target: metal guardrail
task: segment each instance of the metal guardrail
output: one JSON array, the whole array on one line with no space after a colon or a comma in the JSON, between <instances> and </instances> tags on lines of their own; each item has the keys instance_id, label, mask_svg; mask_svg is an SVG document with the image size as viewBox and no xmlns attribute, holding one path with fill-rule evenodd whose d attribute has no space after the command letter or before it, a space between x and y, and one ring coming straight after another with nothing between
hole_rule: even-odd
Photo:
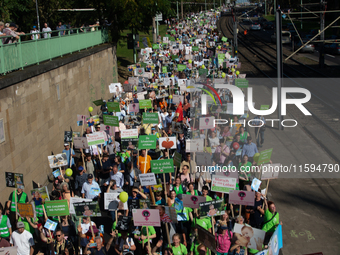
<instances>
[{"instance_id":1,"label":"metal guardrail","mask_svg":"<svg viewBox=\"0 0 340 255\"><path fill-rule=\"evenodd\" d=\"M20 37L16 42L9 44L3 44L3 40L11 36L6 36L0 37L0 74L3 75L11 71L21 69L25 67L43 62L58 57L75 52L108 42L108 30L104 27L84 27L80 28L63 29L65 35L61 35L61 31L57 30L47 32L47 34L51 35L51 37L33 40L31 39L31 35L35 35L40 34L41 38L46 32L35 33L31 33L23 35L19 35ZM30 40L25 41L27 38Z\"/></svg>"}]
</instances>

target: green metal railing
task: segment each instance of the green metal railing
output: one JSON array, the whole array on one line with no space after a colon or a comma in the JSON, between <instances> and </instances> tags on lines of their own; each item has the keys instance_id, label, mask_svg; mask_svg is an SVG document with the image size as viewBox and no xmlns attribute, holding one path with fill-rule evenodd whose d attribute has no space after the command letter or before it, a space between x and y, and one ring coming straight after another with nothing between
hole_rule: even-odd
<instances>
[{"instance_id":1,"label":"green metal railing","mask_svg":"<svg viewBox=\"0 0 340 255\"><path fill-rule=\"evenodd\" d=\"M65 29L65 35L60 35L60 31L52 31L48 33L52 37L33 40L31 39L31 35L38 35L36 34L29 34L21 35L17 42L9 44L3 44L3 39L5 39L9 36L4 37L0 37L0 74L3 75L10 71L21 69L25 67L43 62L58 57L92 47L104 43L108 42L108 37L107 28L101 27L89 27L87 28L81 28ZM43 37L44 32L40 32L40 37ZM30 39L25 42L24 39Z\"/></svg>"}]
</instances>

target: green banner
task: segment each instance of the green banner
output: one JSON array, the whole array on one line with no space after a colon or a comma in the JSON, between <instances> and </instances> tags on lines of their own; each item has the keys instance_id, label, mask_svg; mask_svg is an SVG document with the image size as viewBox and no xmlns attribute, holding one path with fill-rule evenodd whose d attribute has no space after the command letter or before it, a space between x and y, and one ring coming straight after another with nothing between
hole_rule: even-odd
<instances>
[{"instance_id":1,"label":"green banner","mask_svg":"<svg viewBox=\"0 0 340 255\"><path fill-rule=\"evenodd\" d=\"M201 75L205 75L208 76L208 69L199 69L199 73L200 77Z\"/></svg>"},{"instance_id":2,"label":"green banner","mask_svg":"<svg viewBox=\"0 0 340 255\"><path fill-rule=\"evenodd\" d=\"M163 75L165 73L167 73L167 66L162 66L162 71Z\"/></svg>"},{"instance_id":3,"label":"green banner","mask_svg":"<svg viewBox=\"0 0 340 255\"><path fill-rule=\"evenodd\" d=\"M176 30L171 30L171 34L176 34Z\"/></svg>"},{"instance_id":4,"label":"green banner","mask_svg":"<svg viewBox=\"0 0 340 255\"><path fill-rule=\"evenodd\" d=\"M178 71L182 71L186 69L188 67L186 65L182 64L178 64L177 67Z\"/></svg>"},{"instance_id":5,"label":"green banner","mask_svg":"<svg viewBox=\"0 0 340 255\"><path fill-rule=\"evenodd\" d=\"M119 125L119 123L118 116L104 115L103 114L103 119L104 125L113 126L114 126L118 127Z\"/></svg>"},{"instance_id":6,"label":"green banner","mask_svg":"<svg viewBox=\"0 0 340 255\"><path fill-rule=\"evenodd\" d=\"M152 47L152 49L159 49L160 45L159 47L159 44L153 44Z\"/></svg>"},{"instance_id":7,"label":"green banner","mask_svg":"<svg viewBox=\"0 0 340 255\"><path fill-rule=\"evenodd\" d=\"M93 104L97 106L100 106L105 104L102 99L97 100L93 101Z\"/></svg>"},{"instance_id":8,"label":"green banner","mask_svg":"<svg viewBox=\"0 0 340 255\"><path fill-rule=\"evenodd\" d=\"M180 168L182 157L182 155L176 151L175 152L173 160L174 165L178 167L176 168Z\"/></svg>"},{"instance_id":9,"label":"green banner","mask_svg":"<svg viewBox=\"0 0 340 255\"><path fill-rule=\"evenodd\" d=\"M157 137L156 135L140 135L139 138L138 145L138 149L156 149Z\"/></svg>"},{"instance_id":10,"label":"green banner","mask_svg":"<svg viewBox=\"0 0 340 255\"><path fill-rule=\"evenodd\" d=\"M175 38L173 37L169 37L170 42L171 41L175 41Z\"/></svg>"},{"instance_id":11,"label":"green banner","mask_svg":"<svg viewBox=\"0 0 340 255\"><path fill-rule=\"evenodd\" d=\"M54 200L52 201L45 201L45 205L44 205L46 212L47 216L64 216L69 215L69 211L68 202L67 200Z\"/></svg>"},{"instance_id":12,"label":"green banner","mask_svg":"<svg viewBox=\"0 0 340 255\"><path fill-rule=\"evenodd\" d=\"M268 105L261 105L260 108L260 110L268 110L270 106Z\"/></svg>"},{"instance_id":13,"label":"green banner","mask_svg":"<svg viewBox=\"0 0 340 255\"><path fill-rule=\"evenodd\" d=\"M235 86L239 87L240 88L248 88L249 85L249 81L245 79L243 79L237 78L239 79L235 79Z\"/></svg>"},{"instance_id":14,"label":"green banner","mask_svg":"<svg viewBox=\"0 0 340 255\"><path fill-rule=\"evenodd\" d=\"M221 41L226 42L228 39L229 38L223 37L222 36Z\"/></svg>"},{"instance_id":15,"label":"green banner","mask_svg":"<svg viewBox=\"0 0 340 255\"><path fill-rule=\"evenodd\" d=\"M174 60L178 58L178 55L171 55L172 60Z\"/></svg>"},{"instance_id":16,"label":"green banner","mask_svg":"<svg viewBox=\"0 0 340 255\"><path fill-rule=\"evenodd\" d=\"M273 149L273 148L269 149L268 149L261 152L257 162L257 166L258 165L264 164L270 162Z\"/></svg>"},{"instance_id":17,"label":"green banner","mask_svg":"<svg viewBox=\"0 0 340 255\"><path fill-rule=\"evenodd\" d=\"M158 174L159 173L173 173L174 171L174 166L173 159L164 159L162 160L151 160L151 172Z\"/></svg>"},{"instance_id":18,"label":"green banner","mask_svg":"<svg viewBox=\"0 0 340 255\"><path fill-rule=\"evenodd\" d=\"M151 113L143 112L143 124L159 124L159 120L157 111L156 113Z\"/></svg>"},{"instance_id":19,"label":"green banner","mask_svg":"<svg viewBox=\"0 0 340 255\"><path fill-rule=\"evenodd\" d=\"M225 54L221 53L218 53L218 59L224 59L225 58Z\"/></svg>"},{"instance_id":20,"label":"green banner","mask_svg":"<svg viewBox=\"0 0 340 255\"><path fill-rule=\"evenodd\" d=\"M192 46L192 51L199 51L199 47L197 46Z\"/></svg>"},{"instance_id":21,"label":"green banner","mask_svg":"<svg viewBox=\"0 0 340 255\"><path fill-rule=\"evenodd\" d=\"M120 112L119 102L107 102L107 107L109 112Z\"/></svg>"},{"instance_id":22,"label":"green banner","mask_svg":"<svg viewBox=\"0 0 340 255\"><path fill-rule=\"evenodd\" d=\"M139 100L139 108L142 109L146 108L150 109L148 108L153 108L152 105L152 103L150 99L145 99L147 100Z\"/></svg>"}]
</instances>

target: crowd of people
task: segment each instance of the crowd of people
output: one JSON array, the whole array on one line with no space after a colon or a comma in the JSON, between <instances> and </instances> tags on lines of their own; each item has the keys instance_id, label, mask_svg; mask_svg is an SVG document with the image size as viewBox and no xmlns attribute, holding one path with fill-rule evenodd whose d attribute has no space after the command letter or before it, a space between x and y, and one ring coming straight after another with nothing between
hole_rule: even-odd
<instances>
[{"instance_id":1,"label":"crowd of people","mask_svg":"<svg viewBox=\"0 0 340 255\"><path fill-rule=\"evenodd\" d=\"M214 81L222 80L226 83L238 78L237 64L229 66L222 64L231 57L230 46L217 29L218 11L210 11L197 14L191 14L185 19L172 23L166 36L140 57L140 62L130 68L137 73L124 84L115 88L113 98L101 101L98 116L90 114L80 125L83 131L82 137L104 131L107 137L106 143L80 148L66 141L63 152L67 158L67 165L52 169L61 171L59 176L49 178L53 183L49 196L49 200L67 200L69 205L75 197L98 202L103 215L107 215L103 224L99 217L77 217L73 214L57 217L48 216L43 205L46 201L37 196L33 198L36 214L34 218L17 217L16 203L29 203L30 198L20 185L10 196L4 207L0 205L0 247L16 246L18 255L39 254L168 254L184 255L189 254L255 254L270 247L270 239L279 224L279 215L273 201L268 201L261 189L252 190L251 185L255 176L249 169L258 166L255 157L264 143L264 129L260 124L261 116L257 116L255 132L251 134L250 129L241 125L250 115L234 116L223 106L233 103L233 96L228 90L216 89L222 102L222 106L209 105L203 118L200 113L202 84L214 86ZM213 180L219 166L234 166L238 171L236 190L253 192L255 202L251 207L228 203L229 193L213 191ZM222 208L217 216L213 206L209 217L203 217L201 208L180 207L186 194L208 202L222 200ZM154 208L159 210L161 226L135 226L133 216L134 209ZM151 162L174 159L174 170L164 174L154 173L158 185L142 186L140 177L153 171ZM112 210L104 210L104 193L128 193L127 209L116 208ZM140 149L136 140L121 138L121 130L138 130L138 136L155 136L157 141L154 148ZM232 126L226 124L202 130L200 120L208 117L223 118L233 122ZM118 116L119 125L107 129L103 122L105 115ZM145 123L144 113L158 113L158 123ZM267 232L262 243L253 237L255 229ZM171 207L175 208L178 220L171 220L165 211ZM151 100L151 107L130 107L134 104L140 104L146 100ZM203 153L208 167L207 171L197 168L202 162ZM120 111L110 111L110 102L118 102ZM57 225L54 231L47 229L45 224L53 220ZM188 141L202 141L201 145L188 148ZM167 139L167 146L158 142L163 138L174 138L175 143ZM235 232L236 223L241 225L241 233ZM8 29L14 33L15 24L10 24ZM208 238L213 237L213 243L207 243ZM253 238L256 248L250 248ZM103 232L100 223L106 227ZM142 74L137 72L142 68Z\"/></svg>"}]
</instances>

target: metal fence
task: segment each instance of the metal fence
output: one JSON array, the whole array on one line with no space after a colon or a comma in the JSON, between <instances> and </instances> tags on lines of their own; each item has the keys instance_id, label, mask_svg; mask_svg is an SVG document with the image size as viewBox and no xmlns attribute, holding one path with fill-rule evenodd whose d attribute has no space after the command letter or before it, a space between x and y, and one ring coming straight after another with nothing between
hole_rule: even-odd
<instances>
[{"instance_id":1,"label":"metal fence","mask_svg":"<svg viewBox=\"0 0 340 255\"><path fill-rule=\"evenodd\" d=\"M40 39L32 40L30 36L38 34L31 34L20 35L20 39L15 42L10 44L3 44L8 37L0 37L0 74L3 75L11 71L21 69L25 67L43 62L58 57L92 47L104 43L108 42L108 35L106 27L90 27L82 28L64 29L64 35L61 35L60 31L52 31L47 33L48 37ZM40 32L40 37L44 37L45 32Z\"/></svg>"}]
</instances>

